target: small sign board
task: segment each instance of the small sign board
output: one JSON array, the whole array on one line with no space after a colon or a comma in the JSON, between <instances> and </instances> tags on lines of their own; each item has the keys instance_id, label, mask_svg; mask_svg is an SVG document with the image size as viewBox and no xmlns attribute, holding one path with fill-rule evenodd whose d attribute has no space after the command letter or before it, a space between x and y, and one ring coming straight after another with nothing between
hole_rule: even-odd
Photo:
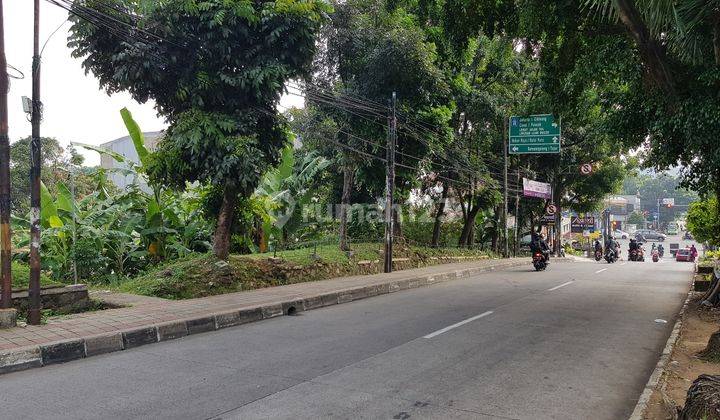
<instances>
[{"instance_id":1,"label":"small sign board","mask_svg":"<svg viewBox=\"0 0 720 420\"><path fill-rule=\"evenodd\" d=\"M553 204L549 204L546 210L546 214L549 215L554 215L557 211L557 207Z\"/></svg>"},{"instance_id":2,"label":"small sign board","mask_svg":"<svg viewBox=\"0 0 720 420\"><path fill-rule=\"evenodd\" d=\"M551 154L560 153L561 147L561 126L559 122L556 122L554 116L550 114L524 116L514 116L510 117L509 131L509 141L508 145L510 154Z\"/></svg>"},{"instance_id":3,"label":"small sign board","mask_svg":"<svg viewBox=\"0 0 720 420\"><path fill-rule=\"evenodd\" d=\"M553 226L555 225L555 216L546 214L541 219L541 223L542 225Z\"/></svg>"},{"instance_id":4,"label":"small sign board","mask_svg":"<svg viewBox=\"0 0 720 420\"><path fill-rule=\"evenodd\" d=\"M580 170L581 174L585 175L589 175L590 174L593 172L593 168L591 164L583 164L582 166L581 164Z\"/></svg>"},{"instance_id":5,"label":"small sign board","mask_svg":"<svg viewBox=\"0 0 720 420\"><path fill-rule=\"evenodd\" d=\"M674 206L675 204L675 199L673 198L663 198L662 200L662 204L665 205Z\"/></svg>"},{"instance_id":6,"label":"small sign board","mask_svg":"<svg viewBox=\"0 0 720 420\"><path fill-rule=\"evenodd\" d=\"M528 197L547 199L549 200L552 199L552 188L550 184L536 181L525 178L523 178L523 196Z\"/></svg>"}]
</instances>

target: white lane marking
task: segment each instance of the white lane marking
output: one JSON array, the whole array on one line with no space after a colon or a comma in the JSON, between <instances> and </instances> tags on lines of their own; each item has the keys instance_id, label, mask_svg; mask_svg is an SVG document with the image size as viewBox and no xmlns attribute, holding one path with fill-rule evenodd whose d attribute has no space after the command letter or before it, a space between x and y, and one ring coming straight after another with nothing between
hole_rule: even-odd
<instances>
[{"instance_id":1,"label":"white lane marking","mask_svg":"<svg viewBox=\"0 0 720 420\"><path fill-rule=\"evenodd\" d=\"M429 339L435 337L446 332L463 325L481 318L491 315L494 311L488 311L481 314L467 319L434 332L427 335L422 338Z\"/></svg>"},{"instance_id":2,"label":"white lane marking","mask_svg":"<svg viewBox=\"0 0 720 420\"><path fill-rule=\"evenodd\" d=\"M597 274L598 274L607 270L607 268L605 268L600 270L599 270L594 273Z\"/></svg>"},{"instance_id":3,"label":"white lane marking","mask_svg":"<svg viewBox=\"0 0 720 420\"><path fill-rule=\"evenodd\" d=\"M627 262L623 262L625 263L620 264L620 266L623 266L627 264Z\"/></svg>"},{"instance_id":4,"label":"white lane marking","mask_svg":"<svg viewBox=\"0 0 720 420\"><path fill-rule=\"evenodd\" d=\"M575 282L573 281L569 281L567 282L549 289L546 290L548 291L554 291L563 287L571 284Z\"/></svg>"}]
</instances>

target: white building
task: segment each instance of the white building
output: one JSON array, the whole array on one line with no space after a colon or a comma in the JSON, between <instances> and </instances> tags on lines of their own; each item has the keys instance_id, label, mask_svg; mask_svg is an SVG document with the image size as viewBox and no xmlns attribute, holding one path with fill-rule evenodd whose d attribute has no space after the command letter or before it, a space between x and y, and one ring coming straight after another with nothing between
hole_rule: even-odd
<instances>
[{"instance_id":1,"label":"white building","mask_svg":"<svg viewBox=\"0 0 720 420\"><path fill-rule=\"evenodd\" d=\"M107 155L102 154L101 157L101 167L110 170L108 174L108 178L121 189L125 189L127 186L138 183L141 189L149 192L149 188L143 180L138 180L135 176L123 174L119 171L112 171L112 169L128 169L128 164L119 162ZM139 163L139 159L132 141L129 136L125 136L100 145L101 148L107 149L123 156L129 161L135 163ZM151 132L144 133L146 148L151 151L155 149L163 131Z\"/></svg>"}]
</instances>

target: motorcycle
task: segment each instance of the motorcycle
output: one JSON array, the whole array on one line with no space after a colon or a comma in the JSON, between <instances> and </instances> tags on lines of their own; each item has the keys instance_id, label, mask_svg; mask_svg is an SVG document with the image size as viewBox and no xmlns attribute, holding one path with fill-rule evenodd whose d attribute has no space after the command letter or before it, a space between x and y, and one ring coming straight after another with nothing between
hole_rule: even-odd
<instances>
[{"instance_id":1,"label":"motorcycle","mask_svg":"<svg viewBox=\"0 0 720 420\"><path fill-rule=\"evenodd\" d=\"M548 264L547 257L541 252L537 251L533 253L533 265L536 271L542 271L546 269Z\"/></svg>"},{"instance_id":2,"label":"motorcycle","mask_svg":"<svg viewBox=\"0 0 720 420\"><path fill-rule=\"evenodd\" d=\"M659 252L658 250L654 250L652 253L652 261L654 262L658 262L660 257L659 256Z\"/></svg>"},{"instance_id":3,"label":"motorcycle","mask_svg":"<svg viewBox=\"0 0 720 420\"><path fill-rule=\"evenodd\" d=\"M598 261L602 260L603 258L603 254L602 250L598 249L595 252L595 260Z\"/></svg>"},{"instance_id":4,"label":"motorcycle","mask_svg":"<svg viewBox=\"0 0 720 420\"><path fill-rule=\"evenodd\" d=\"M660 258L662 258L664 255L664 248L660 247L658 247L658 253Z\"/></svg>"},{"instance_id":5,"label":"motorcycle","mask_svg":"<svg viewBox=\"0 0 720 420\"><path fill-rule=\"evenodd\" d=\"M613 263L617 261L618 259L618 254L617 252L612 250L608 250L605 255L605 259L607 262L608 263Z\"/></svg>"}]
</instances>

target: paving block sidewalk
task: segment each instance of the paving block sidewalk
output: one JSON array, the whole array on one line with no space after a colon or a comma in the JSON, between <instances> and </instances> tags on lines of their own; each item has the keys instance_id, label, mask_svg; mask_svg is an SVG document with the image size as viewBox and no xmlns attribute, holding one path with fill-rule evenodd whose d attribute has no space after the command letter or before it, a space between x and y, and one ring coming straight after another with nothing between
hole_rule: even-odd
<instances>
[{"instance_id":1,"label":"paving block sidewalk","mask_svg":"<svg viewBox=\"0 0 720 420\"><path fill-rule=\"evenodd\" d=\"M529 264L528 258L473 261L392 272L394 273L335 278L328 280L302 283L195 299L178 301L122 295L118 299L133 306L85 313L50 319L46 325L17 327L0 331L0 373L4 373L72 360L125 349L270 318L342 303L475 275L483 272Z\"/></svg>"}]
</instances>

